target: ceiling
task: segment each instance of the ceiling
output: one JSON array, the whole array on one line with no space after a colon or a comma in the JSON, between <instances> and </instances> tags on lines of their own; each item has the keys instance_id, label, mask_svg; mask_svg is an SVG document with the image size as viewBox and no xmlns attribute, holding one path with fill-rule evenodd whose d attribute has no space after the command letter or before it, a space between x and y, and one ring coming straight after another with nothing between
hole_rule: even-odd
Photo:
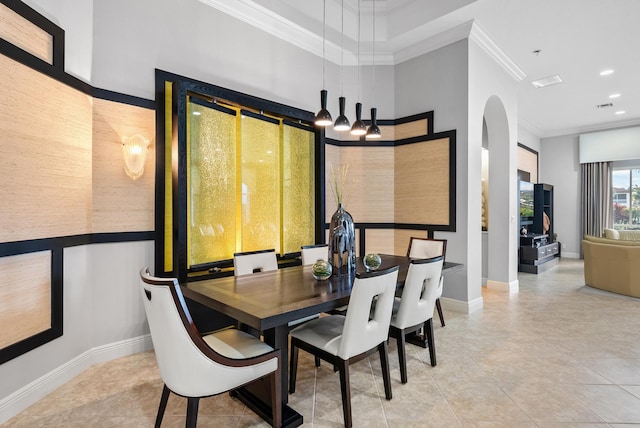
<instances>
[{"instance_id":1,"label":"ceiling","mask_svg":"<svg viewBox=\"0 0 640 428\"><path fill-rule=\"evenodd\" d=\"M356 66L358 46L360 46L360 64L371 64L375 54L375 64L396 64L471 35L518 83L518 114L519 124L540 137L546 137L640 124L640 60L637 52L640 42L640 0L628 0L358 0L344 0L344 9L341 0L326 0L326 19L323 27L323 1L277 0L199 0L205 3L315 54L323 56L323 28L326 60ZM559 74L564 83L535 89L531 81ZM374 7L376 44L372 44ZM602 77L599 72L613 68L613 74ZM360 20L360 44L358 44L358 15ZM597 108L597 105L612 103L612 107ZM608 98L613 93L621 94L617 99Z\"/></svg>"}]
</instances>

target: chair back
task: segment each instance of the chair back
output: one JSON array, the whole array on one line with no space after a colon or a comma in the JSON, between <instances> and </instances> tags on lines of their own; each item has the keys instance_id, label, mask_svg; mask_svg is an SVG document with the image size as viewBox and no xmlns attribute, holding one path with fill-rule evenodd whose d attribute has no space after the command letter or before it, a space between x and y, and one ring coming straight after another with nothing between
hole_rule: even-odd
<instances>
[{"instance_id":1,"label":"chair back","mask_svg":"<svg viewBox=\"0 0 640 428\"><path fill-rule=\"evenodd\" d=\"M324 244L317 245L301 246L301 255L302 265L310 265L314 263L319 260L328 260L328 245Z\"/></svg>"},{"instance_id":2,"label":"chair back","mask_svg":"<svg viewBox=\"0 0 640 428\"><path fill-rule=\"evenodd\" d=\"M152 277L146 267L140 273L140 289L158 365L161 377L168 388L175 393L188 397L199 397L213 395L230 390L255 378L255 366L240 367L238 361L224 356L213 350L204 340L195 327L176 279Z\"/></svg>"},{"instance_id":3,"label":"chair back","mask_svg":"<svg viewBox=\"0 0 640 428\"><path fill-rule=\"evenodd\" d=\"M403 329L421 324L433 317L436 298L438 297L438 289L442 279L441 274L443 262L443 256L427 259L414 259L410 263L401 298L399 307L393 319L393 325L398 328Z\"/></svg>"},{"instance_id":4,"label":"chair back","mask_svg":"<svg viewBox=\"0 0 640 428\"><path fill-rule=\"evenodd\" d=\"M446 256L446 248L447 240L445 239L424 238L418 237L412 237L411 236L407 253L407 256L411 258L421 259L426 258L431 258L439 256L443 256L443 260Z\"/></svg>"},{"instance_id":5,"label":"chair back","mask_svg":"<svg viewBox=\"0 0 640 428\"><path fill-rule=\"evenodd\" d=\"M366 272L357 274L353 285L338 351L338 356L344 360L367 351L387 340L389 329L398 274L398 265L385 270ZM376 304L372 316L371 313L372 303L377 296Z\"/></svg>"},{"instance_id":6,"label":"chair back","mask_svg":"<svg viewBox=\"0 0 640 428\"><path fill-rule=\"evenodd\" d=\"M270 249L268 250L264 250L248 252L236 253L234 255L234 276L244 275L258 272L278 270L277 257L274 249Z\"/></svg>"}]
</instances>

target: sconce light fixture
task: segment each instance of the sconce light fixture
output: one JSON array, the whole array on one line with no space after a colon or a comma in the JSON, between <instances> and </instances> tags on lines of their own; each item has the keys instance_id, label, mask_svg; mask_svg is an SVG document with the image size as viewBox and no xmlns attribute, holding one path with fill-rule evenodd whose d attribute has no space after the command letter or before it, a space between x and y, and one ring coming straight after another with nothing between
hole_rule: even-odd
<instances>
[{"instance_id":1,"label":"sconce light fixture","mask_svg":"<svg viewBox=\"0 0 640 428\"><path fill-rule=\"evenodd\" d=\"M122 144L124 160L124 170L128 176L135 180L143 175L146 155L149 146L149 142L143 135L137 134L130 137L122 137Z\"/></svg>"}]
</instances>

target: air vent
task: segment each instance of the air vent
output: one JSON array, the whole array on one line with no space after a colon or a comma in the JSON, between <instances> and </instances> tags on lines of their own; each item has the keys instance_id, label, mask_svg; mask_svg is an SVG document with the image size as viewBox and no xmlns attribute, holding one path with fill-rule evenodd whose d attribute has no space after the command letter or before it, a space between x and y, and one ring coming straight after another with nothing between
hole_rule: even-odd
<instances>
[{"instance_id":1,"label":"air vent","mask_svg":"<svg viewBox=\"0 0 640 428\"><path fill-rule=\"evenodd\" d=\"M596 105L596 108L600 109L603 108L608 108L613 107L613 103L606 103L602 104Z\"/></svg>"},{"instance_id":2,"label":"air vent","mask_svg":"<svg viewBox=\"0 0 640 428\"><path fill-rule=\"evenodd\" d=\"M536 80L531 82L532 85L536 88L541 88L554 85L557 84L564 82L563 81L559 75L555 75L551 76Z\"/></svg>"}]
</instances>

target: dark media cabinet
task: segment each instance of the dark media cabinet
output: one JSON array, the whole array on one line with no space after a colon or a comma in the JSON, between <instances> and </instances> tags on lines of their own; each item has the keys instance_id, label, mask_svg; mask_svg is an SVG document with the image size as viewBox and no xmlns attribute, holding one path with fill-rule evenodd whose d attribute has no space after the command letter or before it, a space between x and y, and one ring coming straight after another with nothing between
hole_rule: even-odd
<instances>
[{"instance_id":1,"label":"dark media cabinet","mask_svg":"<svg viewBox=\"0 0 640 428\"><path fill-rule=\"evenodd\" d=\"M541 183L534 184L520 183L521 189L524 188L523 184L529 184L529 188L533 187L533 195L520 191L521 206L527 199L533 206L533 218L521 219L520 227L526 227L528 234L520 236L519 261L518 268L519 272L538 273L543 272L556 265L559 261L561 248L560 243L554 241L553 185ZM547 222L544 221L547 216Z\"/></svg>"},{"instance_id":2,"label":"dark media cabinet","mask_svg":"<svg viewBox=\"0 0 640 428\"><path fill-rule=\"evenodd\" d=\"M518 270L522 272L534 273L536 274L544 271L554 266L558 263L560 255L560 244L557 242L549 242L549 235L533 234L520 236L520 250Z\"/></svg>"}]
</instances>

